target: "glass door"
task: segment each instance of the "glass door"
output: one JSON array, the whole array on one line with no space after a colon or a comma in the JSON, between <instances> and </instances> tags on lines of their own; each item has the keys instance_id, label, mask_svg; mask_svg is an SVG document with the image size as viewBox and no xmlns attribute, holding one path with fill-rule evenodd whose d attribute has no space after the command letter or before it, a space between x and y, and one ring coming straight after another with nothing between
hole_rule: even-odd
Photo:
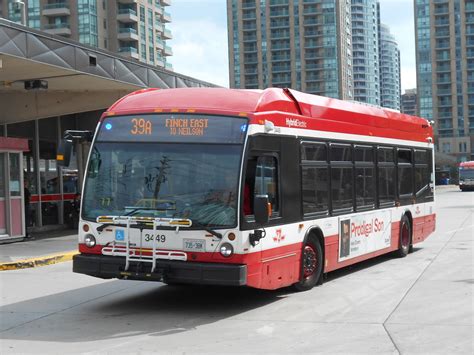
<instances>
[{"instance_id":1,"label":"glass door","mask_svg":"<svg viewBox=\"0 0 474 355\"><path fill-rule=\"evenodd\" d=\"M10 236L24 236L24 214L23 191L22 185L23 181L22 176L22 153L9 153L9 193L10 205L11 225L11 229Z\"/></svg>"},{"instance_id":2,"label":"glass door","mask_svg":"<svg viewBox=\"0 0 474 355\"><path fill-rule=\"evenodd\" d=\"M5 191L6 189L6 171L5 167L6 161L6 153L0 153L0 236L7 235L7 225L6 202L6 195Z\"/></svg>"}]
</instances>

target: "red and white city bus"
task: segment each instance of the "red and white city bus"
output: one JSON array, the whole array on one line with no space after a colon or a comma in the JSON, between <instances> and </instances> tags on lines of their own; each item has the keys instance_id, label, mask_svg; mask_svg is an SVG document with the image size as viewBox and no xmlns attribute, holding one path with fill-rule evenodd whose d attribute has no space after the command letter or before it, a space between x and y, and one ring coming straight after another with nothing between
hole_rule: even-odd
<instances>
[{"instance_id":1,"label":"red and white city bus","mask_svg":"<svg viewBox=\"0 0 474 355\"><path fill-rule=\"evenodd\" d=\"M148 89L133 93L119 100L104 113L93 138L82 195L81 218L79 225L79 254L73 258L73 271L97 277L161 281L167 283L230 285L272 289L293 285L299 290L306 290L321 282L325 273L390 252L406 257L414 244L421 242L435 230L433 183L433 129L426 120L383 109L302 93L289 89L243 90L195 88L162 90Z\"/></svg>"},{"instance_id":2,"label":"red and white city bus","mask_svg":"<svg viewBox=\"0 0 474 355\"><path fill-rule=\"evenodd\" d=\"M469 161L465 162L461 162L459 165L459 186L462 191L470 190L474 190L474 161Z\"/></svg>"}]
</instances>

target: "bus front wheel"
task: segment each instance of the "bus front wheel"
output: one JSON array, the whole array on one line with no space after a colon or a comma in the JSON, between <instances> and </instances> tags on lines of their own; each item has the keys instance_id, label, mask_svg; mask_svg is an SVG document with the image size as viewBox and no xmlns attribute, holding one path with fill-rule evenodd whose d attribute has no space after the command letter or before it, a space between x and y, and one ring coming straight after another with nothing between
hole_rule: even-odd
<instances>
[{"instance_id":1,"label":"bus front wheel","mask_svg":"<svg viewBox=\"0 0 474 355\"><path fill-rule=\"evenodd\" d=\"M305 291L309 290L315 286L318 282L321 276L323 268L323 256L321 244L317 240L316 238L309 238L304 245L301 258L301 279L298 283L294 284L294 288L298 291Z\"/></svg>"},{"instance_id":2,"label":"bus front wheel","mask_svg":"<svg viewBox=\"0 0 474 355\"><path fill-rule=\"evenodd\" d=\"M399 248L397 254L400 257L406 257L410 251L412 230L409 218L405 215L403 215L401 220L400 223L400 233Z\"/></svg>"}]
</instances>

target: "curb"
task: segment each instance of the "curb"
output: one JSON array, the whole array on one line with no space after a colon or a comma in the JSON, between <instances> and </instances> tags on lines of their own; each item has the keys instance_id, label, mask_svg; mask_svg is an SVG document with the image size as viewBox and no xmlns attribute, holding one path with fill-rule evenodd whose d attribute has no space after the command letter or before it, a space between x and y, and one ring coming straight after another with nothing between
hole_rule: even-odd
<instances>
[{"instance_id":1,"label":"curb","mask_svg":"<svg viewBox=\"0 0 474 355\"><path fill-rule=\"evenodd\" d=\"M30 268L45 266L72 260L74 255L79 254L78 251L71 251L57 254L50 255L33 258L28 259L24 259L12 262L0 263L0 271L14 270Z\"/></svg>"}]
</instances>

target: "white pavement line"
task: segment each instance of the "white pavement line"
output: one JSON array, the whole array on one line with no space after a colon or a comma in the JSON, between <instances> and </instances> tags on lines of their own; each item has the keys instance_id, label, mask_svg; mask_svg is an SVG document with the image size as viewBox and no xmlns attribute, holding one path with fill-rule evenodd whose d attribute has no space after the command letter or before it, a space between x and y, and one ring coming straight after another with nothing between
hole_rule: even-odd
<instances>
[{"instance_id":1,"label":"white pavement line","mask_svg":"<svg viewBox=\"0 0 474 355\"><path fill-rule=\"evenodd\" d=\"M386 323L395 312L407 296L423 275L426 271L443 251L446 247L450 241L456 234L458 232L454 232L445 242L442 248L438 252L434 258L429 262L420 274L409 288L402 297L401 299L388 316L383 323L383 326L393 343L394 347L398 350L398 348L390 333L386 327ZM460 225L463 226L466 222L472 218L472 211L465 219ZM460 230L464 228L464 227L461 227Z\"/></svg>"},{"instance_id":2,"label":"white pavement line","mask_svg":"<svg viewBox=\"0 0 474 355\"><path fill-rule=\"evenodd\" d=\"M460 231L469 229L474 227L474 225L468 225L470 226L463 227L449 231L443 232L444 234L455 233Z\"/></svg>"},{"instance_id":3,"label":"white pavement line","mask_svg":"<svg viewBox=\"0 0 474 355\"><path fill-rule=\"evenodd\" d=\"M397 345L395 341L392 337L390 333L386 327L385 320L383 324L382 325L382 326L386 333L392 343L398 354L401 354L401 352Z\"/></svg>"}]
</instances>

